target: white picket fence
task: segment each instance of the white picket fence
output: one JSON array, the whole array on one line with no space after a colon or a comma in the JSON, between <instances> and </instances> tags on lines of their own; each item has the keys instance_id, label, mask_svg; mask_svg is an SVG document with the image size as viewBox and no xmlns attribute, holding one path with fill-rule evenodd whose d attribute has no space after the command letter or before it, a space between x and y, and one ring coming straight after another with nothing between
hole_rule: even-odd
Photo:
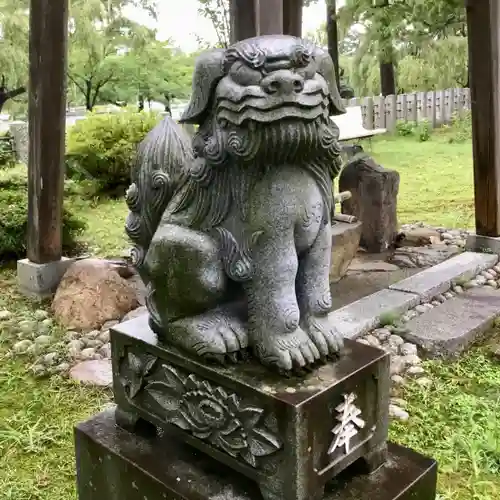
<instances>
[{"instance_id":1,"label":"white picket fence","mask_svg":"<svg viewBox=\"0 0 500 500\"><path fill-rule=\"evenodd\" d=\"M395 130L398 121L413 122L420 122L426 119L434 128L449 123L454 115L459 115L466 110L470 110L470 91L466 88L456 88L444 90L421 92L406 94L360 98L344 100L344 106L361 106L363 111L364 127L368 129L384 128L390 131Z\"/></svg>"}]
</instances>

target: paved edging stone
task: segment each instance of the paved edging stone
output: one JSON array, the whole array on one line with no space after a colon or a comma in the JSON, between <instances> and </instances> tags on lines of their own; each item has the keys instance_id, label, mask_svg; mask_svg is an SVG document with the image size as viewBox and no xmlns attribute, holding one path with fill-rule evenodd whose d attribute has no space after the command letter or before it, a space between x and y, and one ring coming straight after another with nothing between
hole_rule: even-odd
<instances>
[{"instance_id":1,"label":"paved edging stone","mask_svg":"<svg viewBox=\"0 0 500 500\"><path fill-rule=\"evenodd\" d=\"M420 297L421 301L429 301L434 297L447 291L451 288L453 281L460 280L470 280L481 272L494 266L498 261L498 255L492 254L468 252L464 252L434 267L427 269L408 278L390 286L390 290L416 294Z\"/></svg>"}]
</instances>

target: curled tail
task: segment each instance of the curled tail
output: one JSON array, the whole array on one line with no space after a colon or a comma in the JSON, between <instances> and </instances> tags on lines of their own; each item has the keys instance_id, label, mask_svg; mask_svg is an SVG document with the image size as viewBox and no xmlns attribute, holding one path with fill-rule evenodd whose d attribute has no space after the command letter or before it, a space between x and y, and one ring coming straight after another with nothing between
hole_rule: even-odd
<instances>
[{"instance_id":1,"label":"curled tail","mask_svg":"<svg viewBox=\"0 0 500 500\"><path fill-rule=\"evenodd\" d=\"M193 155L190 138L184 131L170 116L166 116L145 138L139 145L135 164L132 170L131 177L132 183L126 194L126 202L130 210L126 223L125 229L128 236L134 245L131 253L132 261L146 285L149 281L143 266L147 251L165 210L175 192L184 173L192 161Z\"/></svg>"}]
</instances>

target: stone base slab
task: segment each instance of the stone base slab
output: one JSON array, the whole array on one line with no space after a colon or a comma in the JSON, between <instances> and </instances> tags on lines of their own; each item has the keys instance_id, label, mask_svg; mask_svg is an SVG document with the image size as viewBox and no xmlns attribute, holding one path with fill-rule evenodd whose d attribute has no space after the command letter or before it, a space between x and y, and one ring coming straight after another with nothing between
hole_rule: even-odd
<instances>
[{"instance_id":1,"label":"stone base slab","mask_svg":"<svg viewBox=\"0 0 500 500\"><path fill-rule=\"evenodd\" d=\"M500 255L500 238L476 235L469 235L466 242L466 250L473 252L493 253L499 255Z\"/></svg>"},{"instance_id":2,"label":"stone base slab","mask_svg":"<svg viewBox=\"0 0 500 500\"><path fill-rule=\"evenodd\" d=\"M44 300L53 296L63 276L71 264L75 263L75 259L67 258L64 257L60 260L43 264L39 264L32 262L28 259L22 259L17 262L17 275L18 283L21 293L35 300Z\"/></svg>"},{"instance_id":3,"label":"stone base slab","mask_svg":"<svg viewBox=\"0 0 500 500\"><path fill-rule=\"evenodd\" d=\"M102 500L109 499L132 500L259 500L263 499L256 484L244 476L233 471L204 454L179 441L171 434L166 432L159 436L131 433L116 425L113 410L109 410L77 426L75 434L78 494L79 500ZM388 461L374 473L366 476L356 463L327 485L323 500L434 500L436 495L437 466L435 462L412 451L390 443Z\"/></svg>"},{"instance_id":4,"label":"stone base slab","mask_svg":"<svg viewBox=\"0 0 500 500\"><path fill-rule=\"evenodd\" d=\"M384 463L388 429L389 383L389 356L384 351L352 341L346 341L345 353L336 361L328 363L301 377L285 378L264 367L254 360L227 366L208 365L158 341L156 335L150 330L146 316L116 326L111 331L114 396L120 411L120 423L133 431L142 421L176 433L180 439L256 482L267 500L318 500L323 498L325 484L361 457L372 470ZM352 428L346 442L343 433L349 423ZM354 422L346 420L351 414Z\"/></svg>"},{"instance_id":5,"label":"stone base slab","mask_svg":"<svg viewBox=\"0 0 500 500\"><path fill-rule=\"evenodd\" d=\"M332 227L332 248L330 272L330 283L336 283L346 275L351 263L356 256L358 252L362 229L362 222L349 223L341 222L336 222Z\"/></svg>"}]
</instances>

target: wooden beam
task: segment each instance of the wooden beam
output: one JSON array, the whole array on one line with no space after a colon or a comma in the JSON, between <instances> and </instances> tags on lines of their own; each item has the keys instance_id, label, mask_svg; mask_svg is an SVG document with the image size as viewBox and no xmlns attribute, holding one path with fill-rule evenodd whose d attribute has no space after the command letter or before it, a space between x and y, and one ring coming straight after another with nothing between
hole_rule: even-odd
<instances>
[{"instance_id":1,"label":"wooden beam","mask_svg":"<svg viewBox=\"0 0 500 500\"><path fill-rule=\"evenodd\" d=\"M255 0L230 0L230 7L231 29L231 43L257 36L256 15Z\"/></svg>"},{"instance_id":2,"label":"wooden beam","mask_svg":"<svg viewBox=\"0 0 500 500\"><path fill-rule=\"evenodd\" d=\"M339 62L338 39L337 11L336 6L336 0L329 0L326 4L326 27L327 35L328 51L334 63L337 88L340 88L340 69Z\"/></svg>"},{"instance_id":3,"label":"wooden beam","mask_svg":"<svg viewBox=\"0 0 500 500\"><path fill-rule=\"evenodd\" d=\"M283 30L284 34L299 37L303 36L302 35L303 9L302 5L304 0L283 0Z\"/></svg>"},{"instance_id":4,"label":"wooden beam","mask_svg":"<svg viewBox=\"0 0 500 500\"><path fill-rule=\"evenodd\" d=\"M264 35L283 34L283 0L255 0L255 9L257 21L257 33L260 35Z\"/></svg>"},{"instance_id":5,"label":"wooden beam","mask_svg":"<svg viewBox=\"0 0 500 500\"><path fill-rule=\"evenodd\" d=\"M62 255L62 215L64 172L66 96L67 42L68 16L68 0L31 0L30 13L30 29L29 52L30 56L29 85L29 150L28 173L28 228L27 249L28 259L35 263L42 264L59 260Z\"/></svg>"},{"instance_id":6,"label":"wooden beam","mask_svg":"<svg viewBox=\"0 0 500 500\"><path fill-rule=\"evenodd\" d=\"M468 30L471 102L472 114L472 124L476 231L478 235L496 237L500 236L500 60L500 0L466 0Z\"/></svg>"}]
</instances>

